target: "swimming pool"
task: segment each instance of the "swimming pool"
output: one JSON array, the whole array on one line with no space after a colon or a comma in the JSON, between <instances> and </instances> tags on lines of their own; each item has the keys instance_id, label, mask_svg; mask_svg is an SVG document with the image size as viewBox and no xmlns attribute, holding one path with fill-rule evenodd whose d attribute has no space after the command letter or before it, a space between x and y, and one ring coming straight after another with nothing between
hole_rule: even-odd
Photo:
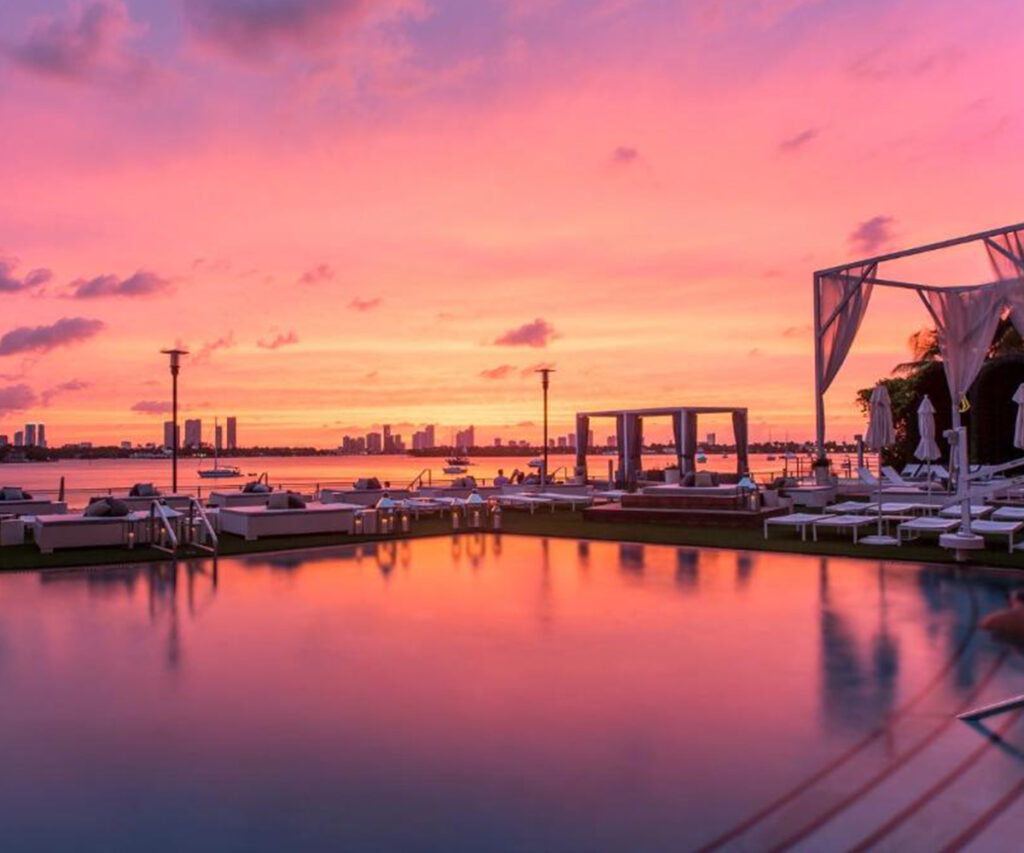
<instances>
[{"instance_id":1,"label":"swimming pool","mask_svg":"<svg viewBox=\"0 0 1024 853\"><path fill-rule=\"evenodd\" d=\"M937 850L954 841L973 850L1002 849L1024 829L1024 730L1017 714L992 720L1005 739L998 744L952 717L956 711L1024 691L1024 660L975 628L980 615L1003 606L1012 579L852 560L480 534L220 561L215 574L209 562L74 572L0 574L0 850L672 850L849 849L861 842L878 849Z\"/></svg>"}]
</instances>

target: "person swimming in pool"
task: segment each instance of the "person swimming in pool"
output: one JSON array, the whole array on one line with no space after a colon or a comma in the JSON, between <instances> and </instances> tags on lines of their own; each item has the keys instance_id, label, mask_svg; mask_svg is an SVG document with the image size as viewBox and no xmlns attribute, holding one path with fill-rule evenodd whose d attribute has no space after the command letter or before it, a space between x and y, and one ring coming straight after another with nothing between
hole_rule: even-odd
<instances>
[{"instance_id":1,"label":"person swimming in pool","mask_svg":"<svg viewBox=\"0 0 1024 853\"><path fill-rule=\"evenodd\" d=\"M1024 590L1014 590L1010 595L1009 607L1001 610L990 613L983 618L980 623L981 628L987 630L997 639L1008 642L1019 648L1024 649Z\"/></svg>"}]
</instances>

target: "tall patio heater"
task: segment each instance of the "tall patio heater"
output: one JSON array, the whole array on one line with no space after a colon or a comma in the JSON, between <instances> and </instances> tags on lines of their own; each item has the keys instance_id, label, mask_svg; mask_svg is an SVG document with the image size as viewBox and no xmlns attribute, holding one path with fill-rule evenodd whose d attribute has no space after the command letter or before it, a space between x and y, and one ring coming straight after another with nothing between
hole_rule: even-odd
<instances>
[{"instance_id":1,"label":"tall patio heater","mask_svg":"<svg viewBox=\"0 0 1024 853\"><path fill-rule=\"evenodd\" d=\"M541 481L542 486L547 486L548 466L548 394L550 382L550 374L556 371L552 368L544 367L536 370L542 377L543 401L543 459Z\"/></svg>"},{"instance_id":2,"label":"tall patio heater","mask_svg":"<svg viewBox=\"0 0 1024 853\"><path fill-rule=\"evenodd\" d=\"M178 426L178 377L180 369L180 360L182 355L187 355L188 351L180 349L167 349L160 352L169 356L170 362L170 369L172 380L172 494L177 494L177 469L179 445Z\"/></svg>"}]
</instances>

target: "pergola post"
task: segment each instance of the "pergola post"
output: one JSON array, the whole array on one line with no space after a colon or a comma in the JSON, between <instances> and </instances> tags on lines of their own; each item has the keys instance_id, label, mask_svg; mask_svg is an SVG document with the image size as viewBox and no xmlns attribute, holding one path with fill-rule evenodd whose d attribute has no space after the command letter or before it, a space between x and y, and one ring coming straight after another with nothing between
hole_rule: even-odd
<instances>
[{"instance_id":1,"label":"pergola post","mask_svg":"<svg viewBox=\"0 0 1024 853\"><path fill-rule=\"evenodd\" d=\"M815 404L816 422L816 440L817 456L819 460L825 460L825 424L824 393L822 387L824 360L822 341L822 330L820 321L821 299L820 276L816 273L814 277L813 287L814 371Z\"/></svg>"}]
</instances>

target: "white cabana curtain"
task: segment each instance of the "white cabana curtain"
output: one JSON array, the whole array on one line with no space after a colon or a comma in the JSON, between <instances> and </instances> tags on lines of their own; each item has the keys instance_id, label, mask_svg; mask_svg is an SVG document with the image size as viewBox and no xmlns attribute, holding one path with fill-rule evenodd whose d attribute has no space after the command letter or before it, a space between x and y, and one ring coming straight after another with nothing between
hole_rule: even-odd
<instances>
[{"instance_id":1,"label":"white cabana curtain","mask_svg":"<svg viewBox=\"0 0 1024 853\"><path fill-rule=\"evenodd\" d=\"M931 462L940 458L941 454L936 440L935 409L929 397L925 394L917 410L920 439L914 453L915 457L922 461Z\"/></svg>"},{"instance_id":2,"label":"white cabana curtain","mask_svg":"<svg viewBox=\"0 0 1024 853\"><path fill-rule=\"evenodd\" d=\"M822 374L820 378L820 390L823 395L839 371L848 354L868 307L873 285L865 280L877 268L873 263L851 268L841 273L824 275L819 278L820 289L818 327L821 338L822 358Z\"/></svg>"},{"instance_id":3,"label":"white cabana curtain","mask_svg":"<svg viewBox=\"0 0 1024 853\"><path fill-rule=\"evenodd\" d=\"M1024 449L1024 383L1021 383L1012 398L1017 405L1017 414L1015 424L1014 437L1013 442L1014 446L1020 449Z\"/></svg>"},{"instance_id":4,"label":"white cabana curtain","mask_svg":"<svg viewBox=\"0 0 1024 853\"><path fill-rule=\"evenodd\" d=\"M918 291L936 323L938 342L951 395L955 407L967 393L981 368L999 322L1005 298L1005 289L1001 283L976 287Z\"/></svg>"}]
</instances>

